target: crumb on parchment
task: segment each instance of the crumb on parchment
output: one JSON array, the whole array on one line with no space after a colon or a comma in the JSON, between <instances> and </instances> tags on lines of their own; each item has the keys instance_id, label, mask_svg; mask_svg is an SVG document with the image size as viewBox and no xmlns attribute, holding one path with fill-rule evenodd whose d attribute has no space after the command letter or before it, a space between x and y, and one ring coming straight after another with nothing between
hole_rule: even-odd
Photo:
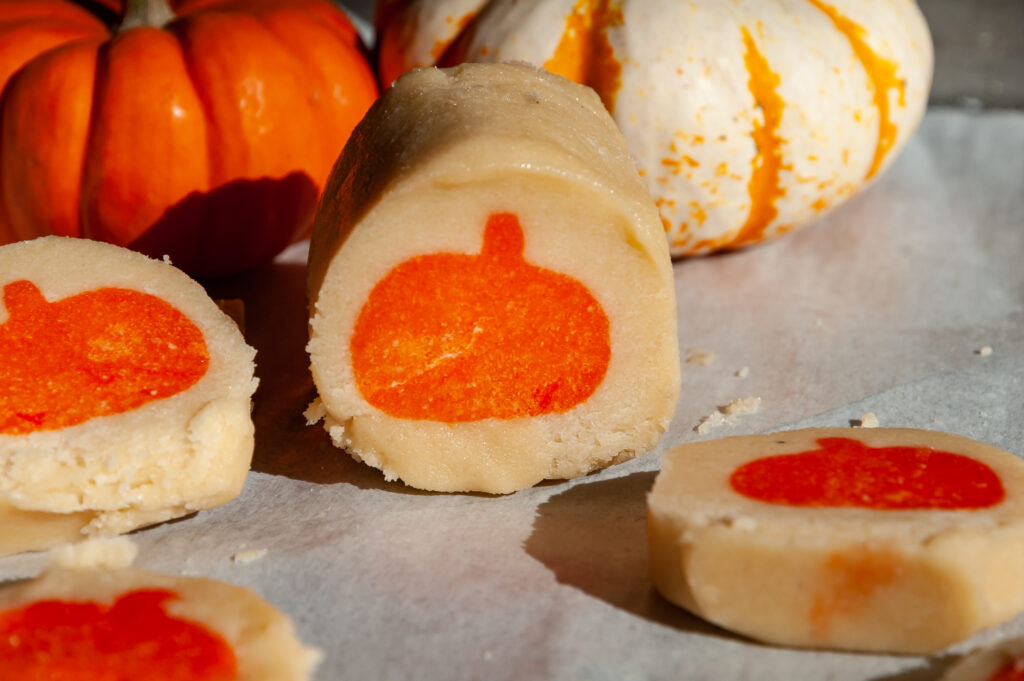
<instances>
[{"instance_id":1,"label":"crumb on parchment","mask_svg":"<svg viewBox=\"0 0 1024 681\"><path fill-rule=\"evenodd\" d=\"M241 551L231 556L231 560L235 563L244 564L254 562L263 558L267 553L267 548L260 548L258 549L250 549Z\"/></svg>"},{"instance_id":2,"label":"crumb on parchment","mask_svg":"<svg viewBox=\"0 0 1024 681\"><path fill-rule=\"evenodd\" d=\"M878 419L874 412L866 412L856 424L857 427L864 428L878 428L880 424Z\"/></svg>"},{"instance_id":3,"label":"crumb on parchment","mask_svg":"<svg viewBox=\"0 0 1024 681\"><path fill-rule=\"evenodd\" d=\"M685 362L692 365L709 366L716 360L716 352L694 347L687 349L686 353Z\"/></svg>"},{"instance_id":4,"label":"crumb on parchment","mask_svg":"<svg viewBox=\"0 0 1024 681\"><path fill-rule=\"evenodd\" d=\"M762 398L753 396L733 400L709 415L702 418L694 430L700 434L706 434L713 429L722 425L734 425L741 415L753 414L759 411Z\"/></svg>"}]
</instances>

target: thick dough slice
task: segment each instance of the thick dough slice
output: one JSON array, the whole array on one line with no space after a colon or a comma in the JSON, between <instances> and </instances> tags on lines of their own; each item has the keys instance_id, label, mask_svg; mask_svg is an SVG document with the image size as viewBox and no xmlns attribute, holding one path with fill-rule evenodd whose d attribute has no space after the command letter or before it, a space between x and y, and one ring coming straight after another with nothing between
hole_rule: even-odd
<instances>
[{"instance_id":1,"label":"thick dough slice","mask_svg":"<svg viewBox=\"0 0 1024 681\"><path fill-rule=\"evenodd\" d=\"M683 445L666 454L649 499L648 525L653 584L669 600L714 623L762 641L784 645L912 653L934 652L1009 618L1024 608L1024 461L994 447L959 436L912 429L809 429L761 435L729 438Z\"/></svg>"},{"instance_id":2,"label":"thick dough slice","mask_svg":"<svg viewBox=\"0 0 1024 681\"><path fill-rule=\"evenodd\" d=\"M36 580L0 588L0 658L10 678L84 679L101 678L191 679L195 681L304 681L310 678L320 654L298 642L291 620L248 589L205 578L170 576L131 568L111 569L52 569Z\"/></svg>"},{"instance_id":3,"label":"thick dough slice","mask_svg":"<svg viewBox=\"0 0 1024 681\"><path fill-rule=\"evenodd\" d=\"M656 210L627 153L623 139L593 91L525 65L468 64L451 70L425 69L402 76L360 123L333 172L315 220L309 267L311 369L320 399L309 415L324 418L335 444L393 478L425 490L508 493L548 478L569 478L650 450L669 424L679 392L679 366L672 268Z\"/></svg>"},{"instance_id":4,"label":"thick dough slice","mask_svg":"<svg viewBox=\"0 0 1024 681\"><path fill-rule=\"evenodd\" d=\"M201 286L170 265L114 246L81 239L49 237L0 247L0 471L0 555L45 548L91 535L112 535L228 502L241 491L253 453L252 395L255 389L253 354L236 325L212 301Z\"/></svg>"}]
</instances>

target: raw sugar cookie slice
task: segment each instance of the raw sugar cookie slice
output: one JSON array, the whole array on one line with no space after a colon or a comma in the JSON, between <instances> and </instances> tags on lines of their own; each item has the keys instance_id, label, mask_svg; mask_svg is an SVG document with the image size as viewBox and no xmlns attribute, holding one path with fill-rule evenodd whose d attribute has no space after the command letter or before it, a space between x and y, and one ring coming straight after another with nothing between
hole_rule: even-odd
<instances>
[{"instance_id":1,"label":"raw sugar cookie slice","mask_svg":"<svg viewBox=\"0 0 1024 681\"><path fill-rule=\"evenodd\" d=\"M87 681L113 679L144 679L154 681L303 681L310 678L319 653L300 644L289 619L250 590L210 579L164 575L131 568L111 569L54 569L35 580L0 588L0 676L6 679L46 679L50 681Z\"/></svg>"},{"instance_id":2,"label":"raw sugar cookie slice","mask_svg":"<svg viewBox=\"0 0 1024 681\"><path fill-rule=\"evenodd\" d=\"M336 446L409 485L427 490L508 493L547 479L569 478L648 451L669 424L679 393L679 365L672 269L656 209L634 167L619 133L593 91L525 65L471 64L448 70L424 69L401 77L360 123L333 172L315 219L309 266L311 368L320 397L308 414L323 418Z\"/></svg>"},{"instance_id":3,"label":"raw sugar cookie slice","mask_svg":"<svg viewBox=\"0 0 1024 681\"><path fill-rule=\"evenodd\" d=\"M648 524L653 584L666 598L713 623L763 641L784 645L911 653L933 653L1024 610L1024 462L1006 451L956 435L912 429L809 429L684 444L667 454L648 500Z\"/></svg>"},{"instance_id":4,"label":"raw sugar cookie slice","mask_svg":"<svg viewBox=\"0 0 1024 681\"><path fill-rule=\"evenodd\" d=\"M89 534L115 534L224 503L240 493L254 451L250 399L255 388L253 350L245 343L236 325L219 309L200 286L172 266L120 248L86 240L50 237L0 247L0 525L0 555L48 547Z\"/></svg>"}]
</instances>

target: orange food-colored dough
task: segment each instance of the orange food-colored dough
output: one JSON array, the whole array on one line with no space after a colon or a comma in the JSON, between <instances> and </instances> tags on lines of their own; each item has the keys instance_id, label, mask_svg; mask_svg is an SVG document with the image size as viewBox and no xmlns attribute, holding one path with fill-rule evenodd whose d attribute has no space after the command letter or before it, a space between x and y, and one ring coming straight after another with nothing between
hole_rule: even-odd
<instances>
[{"instance_id":1,"label":"orange food-colored dough","mask_svg":"<svg viewBox=\"0 0 1024 681\"><path fill-rule=\"evenodd\" d=\"M959 454L922 447L870 447L853 438L821 438L817 443L820 448L799 453L760 458L746 463L732 473L730 483L734 490L750 498L775 504L814 507L856 507L883 510L908 509L974 509L992 507L1005 497L1005 491L997 474L984 463Z\"/></svg>"},{"instance_id":2,"label":"orange food-colored dough","mask_svg":"<svg viewBox=\"0 0 1024 681\"><path fill-rule=\"evenodd\" d=\"M491 418L507 419L566 411L587 399L601 382L610 359L609 321L600 304L582 284L569 277L531 265L523 259L523 233L516 215L504 213L488 217L480 255L440 253L416 257L395 267L373 289L358 318L350 343L357 386L368 402L394 417L462 422Z\"/></svg>"},{"instance_id":3,"label":"orange food-colored dough","mask_svg":"<svg viewBox=\"0 0 1024 681\"><path fill-rule=\"evenodd\" d=\"M160 589L141 589L120 595L113 604L45 600L0 613L0 655L3 677L23 681L117 681L135 679L150 681L231 681L237 678L237 664L234 653L224 639L200 624L168 615L163 604L178 598L172 591Z\"/></svg>"},{"instance_id":4,"label":"orange food-colored dough","mask_svg":"<svg viewBox=\"0 0 1024 681\"><path fill-rule=\"evenodd\" d=\"M3 294L8 317L0 329L0 433L15 435L76 425L95 417L121 413L180 392L197 382L205 374L210 356L201 332L183 313L154 295L121 288L100 288L53 302L46 301L35 284L24 279L4 285Z\"/></svg>"}]
</instances>

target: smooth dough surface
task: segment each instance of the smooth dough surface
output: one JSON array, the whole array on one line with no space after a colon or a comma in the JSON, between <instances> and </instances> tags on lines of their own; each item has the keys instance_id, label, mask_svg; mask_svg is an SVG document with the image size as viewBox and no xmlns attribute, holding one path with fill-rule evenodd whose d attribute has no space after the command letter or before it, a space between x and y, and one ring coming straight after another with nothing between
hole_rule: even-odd
<instances>
[{"instance_id":1,"label":"smooth dough surface","mask_svg":"<svg viewBox=\"0 0 1024 681\"><path fill-rule=\"evenodd\" d=\"M132 568L106 570L53 568L34 580L16 583L0 589L0 612L43 600L57 600L111 604L121 595L134 590L163 589L174 592L178 597L166 603L165 610L169 615L201 624L222 637L235 653L238 665L238 681L304 681L310 678L320 656L319 652L302 644L297 638L291 620L249 589L206 578L174 576Z\"/></svg>"},{"instance_id":2,"label":"smooth dough surface","mask_svg":"<svg viewBox=\"0 0 1024 681\"><path fill-rule=\"evenodd\" d=\"M47 237L0 247L0 287L18 280L31 280L49 303L107 286L125 288L157 296L184 314L202 332L209 356L208 369L196 383L179 393L121 413L93 418L77 425L22 434L0 434L0 524L6 529L0 539L0 555L47 548L88 535L113 535L225 503L240 493L252 458L254 429L251 417L251 397L255 389L254 350L246 344L236 324L221 311L199 284L168 264L114 246L81 239ZM0 325L9 317L0 297Z\"/></svg>"},{"instance_id":3,"label":"smooth dough surface","mask_svg":"<svg viewBox=\"0 0 1024 681\"><path fill-rule=\"evenodd\" d=\"M911 653L934 652L1009 618L1024 608L1024 462L1006 451L956 435L911 429L829 429L821 428L729 438L682 445L667 454L648 500L648 534L653 584L669 600L714 623L762 641L784 645ZM766 503L735 492L729 478L740 465L764 457L817 450L819 438L853 438L870 447L922 447L963 455L988 465L1001 480L1006 496L997 505L969 510L881 510L859 507L808 507Z\"/></svg>"},{"instance_id":4,"label":"smooth dough surface","mask_svg":"<svg viewBox=\"0 0 1024 681\"><path fill-rule=\"evenodd\" d=\"M679 356L671 263L656 209L635 169L619 132L592 90L524 65L466 65L452 69L422 69L402 77L379 101L356 130L334 170L315 221L309 267L311 370L320 395L309 416L323 417L335 443L357 458L414 487L433 490L507 493L547 479L576 476L649 450L669 424L679 393ZM592 294L609 318L611 358L602 381L590 397L567 411L507 419L489 418L459 423L394 417L369 404L356 386L350 344L357 317L375 284L400 264L418 256L441 253L479 254L484 224L497 212L517 215L524 237L523 257L529 264L573 278Z\"/></svg>"}]
</instances>

